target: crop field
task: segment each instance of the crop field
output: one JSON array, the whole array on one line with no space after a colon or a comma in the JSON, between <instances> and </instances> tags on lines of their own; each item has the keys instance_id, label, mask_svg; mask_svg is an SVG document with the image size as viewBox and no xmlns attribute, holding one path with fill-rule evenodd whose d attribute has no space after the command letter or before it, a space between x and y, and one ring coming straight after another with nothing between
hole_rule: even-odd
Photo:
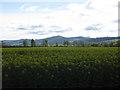
<instances>
[{"instance_id":1,"label":"crop field","mask_svg":"<svg viewBox=\"0 0 120 90\"><path fill-rule=\"evenodd\" d=\"M2 66L3 74L2 72L3 82L3 88L5 88L10 87L8 88L16 87L37 88L52 88L59 88L63 87L67 88L75 88L73 87L82 88L87 88L91 87L92 88L107 87L111 87L115 88L119 86L120 72L120 63L119 58L120 52L118 51L118 47L29 47L27 48L3 48L2 51Z\"/></svg>"}]
</instances>

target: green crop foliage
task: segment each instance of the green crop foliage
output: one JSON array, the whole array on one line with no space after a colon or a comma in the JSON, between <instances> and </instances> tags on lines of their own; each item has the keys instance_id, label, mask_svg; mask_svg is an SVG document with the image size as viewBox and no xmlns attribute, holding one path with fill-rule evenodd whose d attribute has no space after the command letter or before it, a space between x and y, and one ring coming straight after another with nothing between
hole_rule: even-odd
<instances>
[{"instance_id":1,"label":"green crop foliage","mask_svg":"<svg viewBox=\"0 0 120 90\"><path fill-rule=\"evenodd\" d=\"M11 87L40 88L47 88L65 87L72 88L76 87L81 88L87 88L92 87L90 88L109 87L118 87L119 85L120 71L120 63L119 58L120 52L118 51L118 47L31 47L27 48L3 48L2 57L2 67L3 71L2 75L3 79L3 88L8 88L6 87L13 88Z\"/></svg>"}]
</instances>

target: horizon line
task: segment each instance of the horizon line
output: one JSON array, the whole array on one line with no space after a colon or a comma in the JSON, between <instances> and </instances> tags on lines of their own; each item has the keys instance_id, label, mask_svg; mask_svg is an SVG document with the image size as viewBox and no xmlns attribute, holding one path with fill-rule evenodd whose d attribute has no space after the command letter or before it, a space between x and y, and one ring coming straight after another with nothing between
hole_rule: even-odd
<instances>
[{"instance_id":1,"label":"horizon line","mask_svg":"<svg viewBox=\"0 0 120 90\"><path fill-rule=\"evenodd\" d=\"M98 37L90 37L78 36L74 36L73 39L74 37L78 37L91 38L99 38L112 37L118 37L119 39L120 36L110 36ZM45 39L53 37L57 37L58 36L66 38L71 38L73 37L66 37L59 35L55 35L57 36L45 37L47 38L42 38L40 39ZM22 39L25 40L25 38L23 38L19 39L8 39L0 40L0 41L9 40L22 40ZM39 39L31 38L26 38L27 39L29 40L30 39L38 40Z\"/></svg>"}]
</instances>

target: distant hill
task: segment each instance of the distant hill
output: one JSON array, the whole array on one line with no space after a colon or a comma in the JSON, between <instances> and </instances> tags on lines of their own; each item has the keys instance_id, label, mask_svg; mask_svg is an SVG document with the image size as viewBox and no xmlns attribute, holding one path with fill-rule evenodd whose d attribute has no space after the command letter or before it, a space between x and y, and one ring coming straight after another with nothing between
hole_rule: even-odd
<instances>
[{"instance_id":1,"label":"distant hill","mask_svg":"<svg viewBox=\"0 0 120 90\"><path fill-rule=\"evenodd\" d=\"M49 41L49 45L50 43L51 45L56 43L57 42L63 43L65 40L69 40L71 42L75 40L78 40L83 41L87 43L91 43L94 42L98 43L106 41L113 41L119 39L120 39L120 37L104 37L96 38L82 37L83 36L77 37L71 37L67 38L69 37L58 36L54 36L52 37L44 38L46 39ZM3 40L3 42L7 45L23 45L23 40L25 39L21 39L19 40ZM35 39L37 45L40 45L44 39ZM30 45L31 41L31 39L26 39L28 40L28 44Z\"/></svg>"}]
</instances>

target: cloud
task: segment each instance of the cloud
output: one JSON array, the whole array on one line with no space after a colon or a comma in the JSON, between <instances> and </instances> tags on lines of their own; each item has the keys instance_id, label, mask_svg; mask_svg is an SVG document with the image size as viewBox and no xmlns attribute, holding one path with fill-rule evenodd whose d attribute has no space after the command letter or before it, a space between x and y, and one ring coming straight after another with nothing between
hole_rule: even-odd
<instances>
[{"instance_id":1,"label":"cloud","mask_svg":"<svg viewBox=\"0 0 120 90\"><path fill-rule=\"evenodd\" d=\"M20 10L25 11L35 11L40 7L36 6L29 6L31 5L27 3L27 4L22 5L20 8Z\"/></svg>"},{"instance_id":2,"label":"cloud","mask_svg":"<svg viewBox=\"0 0 120 90\"><path fill-rule=\"evenodd\" d=\"M86 9L94 9L94 7L91 7L91 3L93 2L89 2L86 6Z\"/></svg>"},{"instance_id":3,"label":"cloud","mask_svg":"<svg viewBox=\"0 0 120 90\"><path fill-rule=\"evenodd\" d=\"M90 26L85 29L87 30L99 30L95 27Z\"/></svg>"},{"instance_id":4,"label":"cloud","mask_svg":"<svg viewBox=\"0 0 120 90\"><path fill-rule=\"evenodd\" d=\"M88 31L91 30L98 30L102 29L103 25L102 27L102 24L94 24L92 25L87 27L84 29Z\"/></svg>"},{"instance_id":5,"label":"cloud","mask_svg":"<svg viewBox=\"0 0 120 90\"><path fill-rule=\"evenodd\" d=\"M30 12L39 11L43 13L29 13L31 14L25 13L26 14L6 15L2 16L3 18L2 24L1 22L0 24L0 29L3 30L1 36L0 34L0 39L12 39L31 38L36 38L34 39L44 38L52 36L61 35L67 37L82 36L97 37L114 36L118 36L118 23L117 25L118 17L118 9L117 4L118 6L118 0L105 0L107 1L101 0L89 0L85 3L69 3L68 5L60 6L60 7L51 9L47 7L43 8L42 9L37 6L34 6L34 7L29 4L25 4L20 7L22 11L32 11ZM58 8L62 7L64 8L60 9ZM27 9L31 7L33 8L29 9Z\"/></svg>"},{"instance_id":6,"label":"cloud","mask_svg":"<svg viewBox=\"0 0 120 90\"><path fill-rule=\"evenodd\" d=\"M43 27L43 25L37 25L39 26L35 25L30 27L32 28L30 29L34 29Z\"/></svg>"},{"instance_id":7,"label":"cloud","mask_svg":"<svg viewBox=\"0 0 120 90\"><path fill-rule=\"evenodd\" d=\"M33 26L29 25L20 25L19 28L18 26L16 30L34 30L39 29L45 26L41 25L31 25Z\"/></svg>"},{"instance_id":8,"label":"cloud","mask_svg":"<svg viewBox=\"0 0 120 90\"><path fill-rule=\"evenodd\" d=\"M54 29L49 31L50 33L54 33L55 31L56 34L61 33L72 31L72 29L71 28L63 29L59 27L54 27L57 29L52 28Z\"/></svg>"},{"instance_id":9,"label":"cloud","mask_svg":"<svg viewBox=\"0 0 120 90\"><path fill-rule=\"evenodd\" d=\"M48 32L40 31L36 31L38 32L30 31L32 32L28 32L28 34L37 35L44 35L48 34Z\"/></svg>"},{"instance_id":10,"label":"cloud","mask_svg":"<svg viewBox=\"0 0 120 90\"><path fill-rule=\"evenodd\" d=\"M55 25L49 27L57 28L61 28L61 26L53 26Z\"/></svg>"},{"instance_id":11,"label":"cloud","mask_svg":"<svg viewBox=\"0 0 120 90\"><path fill-rule=\"evenodd\" d=\"M25 10L25 7L29 5L27 2L26 4L25 4L21 6L20 5L20 10Z\"/></svg>"},{"instance_id":12,"label":"cloud","mask_svg":"<svg viewBox=\"0 0 120 90\"><path fill-rule=\"evenodd\" d=\"M19 27L18 30L26 30L26 28Z\"/></svg>"},{"instance_id":13,"label":"cloud","mask_svg":"<svg viewBox=\"0 0 120 90\"><path fill-rule=\"evenodd\" d=\"M20 8L21 11L30 12L49 12L54 11L54 9L44 8L40 8L40 6L35 5L31 5L28 3L21 5Z\"/></svg>"}]
</instances>

